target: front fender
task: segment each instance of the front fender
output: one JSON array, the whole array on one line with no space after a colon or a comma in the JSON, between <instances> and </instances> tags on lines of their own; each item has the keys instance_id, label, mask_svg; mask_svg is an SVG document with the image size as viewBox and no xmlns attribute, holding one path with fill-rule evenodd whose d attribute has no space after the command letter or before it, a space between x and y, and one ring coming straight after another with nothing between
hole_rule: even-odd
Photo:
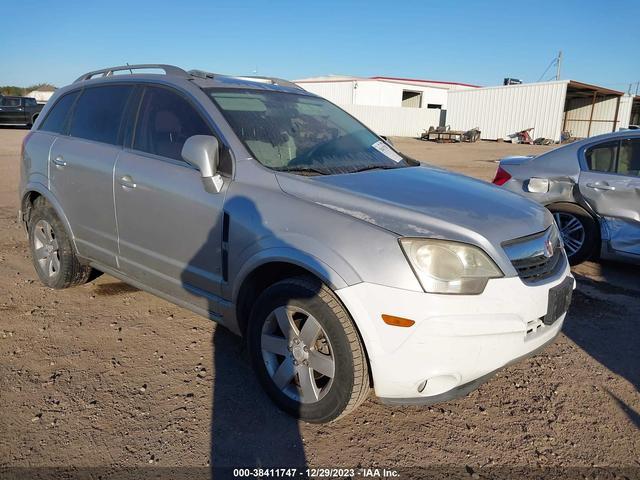
<instances>
[{"instance_id":1,"label":"front fender","mask_svg":"<svg viewBox=\"0 0 640 480\"><path fill-rule=\"evenodd\" d=\"M361 282L360 278L350 265L339 255L313 239L291 238L292 237L303 237L299 235L287 235L288 238L263 238L244 251L240 261L234 262L231 274L233 288L232 295L234 303L245 279L257 268L265 264L275 262L289 263L308 270L319 278L333 290L338 289ZM300 247L300 242L304 244L304 249Z\"/></svg>"}]
</instances>

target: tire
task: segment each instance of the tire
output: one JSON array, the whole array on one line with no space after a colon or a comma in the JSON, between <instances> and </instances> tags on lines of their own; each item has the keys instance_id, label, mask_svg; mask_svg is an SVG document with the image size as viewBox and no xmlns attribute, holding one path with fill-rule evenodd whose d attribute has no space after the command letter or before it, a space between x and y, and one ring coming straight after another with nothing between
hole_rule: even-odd
<instances>
[{"instance_id":1,"label":"tire","mask_svg":"<svg viewBox=\"0 0 640 480\"><path fill-rule=\"evenodd\" d=\"M593 255L600 241L598 225L595 219L586 210L575 204L563 203L549 206L548 208L552 213L560 231L568 258L570 265L576 265L581 263Z\"/></svg>"},{"instance_id":2,"label":"tire","mask_svg":"<svg viewBox=\"0 0 640 480\"><path fill-rule=\"evenodd\" d=\"M91 267L81 264L75 253L72 243L61 221L52 206L42 197L38 197L35 201L29 217L29 241L32 259L36 272L42 283L51 288L61 289L86 283L94 272Z\"/></svg>"},{"instance_id":3,"label":"tire","mask_svg":"<svg viewBox=\"0 0 640 480\"><path fill-rule=\"evenodd\" d=\"M332 291L318 280L310 276L303 276L286 279L273 284L260 294L252 310L247 333L247 339L252 365L260 382L267 393L277 406L289 414L308 422L321 423L332 421L353 411L367 398L370 388L367 362L363 346L352 320ZM288 341L285 337L283 323L289 331ZM263 342L263 338L271 339L268 344Z\"/></svg>"}]
</instances>

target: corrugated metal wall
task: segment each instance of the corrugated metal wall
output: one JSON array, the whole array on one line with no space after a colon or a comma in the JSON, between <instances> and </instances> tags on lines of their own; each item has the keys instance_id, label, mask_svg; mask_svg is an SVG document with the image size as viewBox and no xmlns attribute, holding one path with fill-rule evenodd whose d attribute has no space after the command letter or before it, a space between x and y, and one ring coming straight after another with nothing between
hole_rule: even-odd
<instances>
[{"instance_id":1,"label":"corrugated metal wall","mask_svg":"<svg viewBox=\"0 0 640 480\"><path fill-rule=\"evenodd\" d=\"M355 117L379 135L392 136L418 137L431 126L438 126L439 122L440 110L432 109L392 107L384 107L365 105L340 105L340 107Z\"/></svg>"},{"instance_id":2,"label":"corrugated metal wall","mask_svg":"<svg viewBox=\"0 0 640 480\"><path fill-rule=\"evenodd\" d=\"M443 110L447 108L447 90L442 88L419 86L387 81L366 80L358 81L299 82L299 85L306 90L323 97L334 103L342 105L352 104L397 107L402 106L402 94L403 90L422 92L422 107L426 108L428 104L435 104L442 105Z\"/></svg>"},{"instance_id":3,"label":"corrugated metal wall","mask_svg":"<svg viewBox=\"0 0 640 480\"><path fill-rule=\"evenodd\" d=\"M334 103L342 105L352 104L354 100L354 81L332 81L330 82L317 82L309 83L305 82L300 84L301 87L310 92L325 98Z\"/></svg>"},{"instance_id":4,"label":"corrugated metal wall","mask_svg":"<svg viewBox=\"0 0 640 480\"><path fill-rule=\"evenodd\" d=\"M596 102L593 106L593 114L591 122L591 128L589 128L589 120L591 117L593 99L587 97L570 99L567 103L565 130L571 132L572 136L582 138L612 132L618 97L602 99L602 97L598 97ZM618 119L623 118L619 110L618 115ZM630 113L630 111L627 115L627 123Z\"/></svg>"},{"instance_id":5,"label":"corrugated metal wall","mask_svg":"<svg viewBox=\"0 0 640 480\"><path fill-rule=\"evenodd\" d=\"M482 139L494 140L507 137L519 131L533 127L532 138L542 137L560 141L566 92L568 80L542 83L504 86L461 90L450 90L448 94L447 123L453 130L468 130L475 127L480 127Z\"/></svg>"},{"instance_id":6,"label":"corrugated metal wall","mask_svg":"<svg viewBox=\"0 0 640 480\"><path fill-rule=\"evenodd\" d=\"M624 95L621 100L618 119L619 119L617 130L621 128L628 128L631 120L631 116L633 104L633 96L628 95Z\"/></svg>"}]
</instances>

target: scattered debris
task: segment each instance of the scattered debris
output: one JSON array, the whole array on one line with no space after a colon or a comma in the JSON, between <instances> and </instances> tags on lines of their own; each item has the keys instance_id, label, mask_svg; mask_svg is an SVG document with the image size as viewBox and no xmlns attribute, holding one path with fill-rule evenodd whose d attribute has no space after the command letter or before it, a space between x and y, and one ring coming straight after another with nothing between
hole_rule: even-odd
<instances>
[{"instance_id":1,"label":"scattered debris","mask_svg":"<svg viewBox=\"0 0 640 480\"><path fill-rule=\"evenodd\" d=\"M434 127L432 126L421 135L420 139L423 140L435 141L439 143L474 142L479 141L481 132L478 127L476 127L467 131L451 130L449 126L444 126Z\"/></svg>"}]
</instances>

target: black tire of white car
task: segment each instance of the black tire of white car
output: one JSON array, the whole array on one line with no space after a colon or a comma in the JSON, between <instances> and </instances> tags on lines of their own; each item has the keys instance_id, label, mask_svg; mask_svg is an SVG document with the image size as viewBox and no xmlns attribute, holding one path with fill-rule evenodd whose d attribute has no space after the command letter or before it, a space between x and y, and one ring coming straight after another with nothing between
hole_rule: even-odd
<instances>
[{"instance_id":1,"label":"black tire of white car","mask_svg":"<svg viewBox=\"0 0 640 480\"><path fill-rule=\"evenodd\" d=\"M71 241L65 228L52 206L42 197L38 197L35 201L29 217L29 241L32 259L36 271L42 283L53 289L61 289L86 283L91 277L93 271L91 267L82 264L77 257ZM55 258L56 268L51 271L47 268L45 269L42 264L47 265L49 258ZM41 258L46 254L47 258Z\"/></svg>"},{"instance_id":2,"label":"black tire of white car","mask_svg":"<svg viewBox=\"0 0 640 480\"><path fill-rule=\"evenodd\" d=\"M310 276L302 276L285 279L274 284L263 291L254 304L248 325L247 338L250 357L255 372L264 389L277 406L294 417L313 423L329 422L347 414L357 408L367 397L370 390L368 366L362 342L351 318L333 292L320 281ZM299 322L297 330L292 330L289 346L294 345L296 331L303 337L302 332L305 324L304 313L308 313L320 324L324 345L321 349L328 349L334 361L334 375L325 386L326 390L319 400L305 403L290 396L277 386L268 369L265 357L271 354L263 352L263 335L268 322L273 322L274 314L282 306L288 311L297 310L304 312L291 314L294 323ZM305 368L294 359L294 355L290 347L286 355L274 357L281 367L286 361L296 362L296 369ZM295 383L302 384L301 373L295 373L288 388L302 392ZM313 345L304 348L308 355L320 353L317 340ZM311 370L313 382L327 380L320 374ZM310 358L308 364L305 360L304 365L312 365Z\"/></svg>"},{"instance_id":3,"label":"black tire of white car","mask_svg":"<svg viewBox=\"0 0 640 480\"><path fill-rule=\"evenodd\" d=\"M584 209L578 205L570 203L558 203L548 207L552 214L557 214L569 215L576 219L581 224L584 231L584 240L581 246L576 252L571 255L567 252L569 263L574 266L581 263L593 255L600 240L598 225L595 219Z\"/></svg>"}]
</instances>

